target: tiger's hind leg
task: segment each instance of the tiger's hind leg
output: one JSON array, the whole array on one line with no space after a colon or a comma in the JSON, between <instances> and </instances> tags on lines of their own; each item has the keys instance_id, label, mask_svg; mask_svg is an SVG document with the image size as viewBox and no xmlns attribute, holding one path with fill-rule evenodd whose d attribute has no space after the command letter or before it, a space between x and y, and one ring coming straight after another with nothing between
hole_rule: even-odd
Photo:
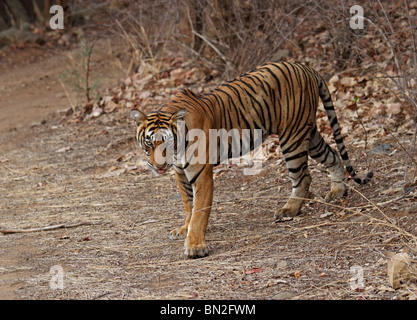
<instances>
[{"instance_id":1,"label":"tiger's hind leg","mask_svg":"<svg viewBox=\"0 0 417 320\"><path fill-rule=\"evenodd\" d=\"M329 146L318 131L315 125L312 130L309 150L309 154L311 158L320 163L326 166L330 174L331 182L331 191L325 196L326 203L336 198L343 197L346 193L346 187L343 182L344 176L344 168L341 160L339 156L336 151Z\"/></svg>"},{"instance_id":2,"label":"tiger's hind leg","mask_svg":"<svg viewBox=\"0 0 417 320\"><path fill-rule=\"evenodd\" d=\"M283 147L283 153L289 173L292 184L292 192L289 199L282 209L277 212L274 217L275 220L279 220L283 217L294 217L299 213L305 198L308 198L310 194L309 189L311 182L311 177L308 168L308 152L309 140L305 140L294 150L286 151ZM291 145L291 143L287 143L286 145ZM298 143L293 141L292 141L292 143Z\"/></svg>"}]
</instances>

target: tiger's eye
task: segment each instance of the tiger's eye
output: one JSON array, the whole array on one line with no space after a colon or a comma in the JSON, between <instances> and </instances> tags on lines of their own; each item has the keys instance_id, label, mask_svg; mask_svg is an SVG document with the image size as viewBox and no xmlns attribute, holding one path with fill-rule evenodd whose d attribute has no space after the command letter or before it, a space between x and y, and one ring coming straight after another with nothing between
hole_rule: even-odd
<instances>
[{"instance_id":1,"label":"tiger's eye","mask_svg":"<svg viewBox=\"0 0 417 320\"><path fill-rule=\"evenodd\" d=\"M148 139L145 139L144 141L144 145L147 147L151 148L152 146L152 141Z\"/></svg>"}]
</instances>

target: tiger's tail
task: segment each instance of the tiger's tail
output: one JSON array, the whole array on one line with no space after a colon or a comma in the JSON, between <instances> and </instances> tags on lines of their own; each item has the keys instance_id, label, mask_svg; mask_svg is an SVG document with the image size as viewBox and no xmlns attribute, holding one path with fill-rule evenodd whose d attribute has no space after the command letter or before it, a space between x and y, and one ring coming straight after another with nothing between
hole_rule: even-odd
<instances>
[{"instance_id":1,"label":"tiger's tail","mask_svg":"<svg viewBox=\"0 0 417 320\"><path fill-rule=\"evenodd\" d=\"M367 173L364 179L359 178L351 164L340 130L337 118L333 104L330 93L326 84L324 80L318 74L319 95L322 101L329 120L332 132L340 154L346 168L346 169L354 181L359 184L366 184L371 180L373 176L373 172L371 171Z\"/></svg>"}]
</instances>

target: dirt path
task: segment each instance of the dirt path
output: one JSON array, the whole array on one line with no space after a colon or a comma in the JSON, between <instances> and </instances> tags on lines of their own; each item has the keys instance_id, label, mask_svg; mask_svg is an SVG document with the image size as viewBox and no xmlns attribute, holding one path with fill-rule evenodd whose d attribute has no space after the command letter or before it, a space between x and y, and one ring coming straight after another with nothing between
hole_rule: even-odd
<instances>
[{"instance_id":1,"label":"dirt path","mask_svg":"<svg viewBox=\"0 0 417 320\"><path fill-rule=\"evenodd\" d=\"M0 90L2 98L0 102L0 132L4 132L14 128L30 125L35 121L40 121L48 114L54 111L68 107L68 103L65 97L62 93L62 88L58 82L59 76L65 69L65 64L62 64L62 60L65 59L65 53L57 50L56 51L46 52L42 49L34 47L22 50L17 49L3 54L2 61L0 65Z\"/></svg>"},{"instance_id":2,"label":"dirt path","mask_svg":"<svg viewBox=\"0 0 417 320\"><path fill-rule=\"evenodd\" d=\"M357 192L351 191L348 197L330 206L321 202L328 188L328 176L312 163L314 199L307 204L302 215L289 222L273 224L273 213L284 203L290 191L285 165L278 155L265 163L261 175L243 176L241 167L216 167L215 182L215 201L206 237L211 254L204 259L188 260L183 257L183 240L169 240L169 231L183 223L182 206L172 174L157 179L141 167L142 154L136 148L133 137L134 127L124 111L77 123L71 118L52 112L69 106L56 81L56 75L61 69L60 56L53 54L36 57L34 62L6 68L1 73L1 101L0 166L0 229L20 229L41 227L63 223L89 222L93 224L71 228L37 232L0 235L0 298L11 299L387 299L412 297L415 289L411 286L395 291L389 288L385 252L406 249L415 256L416 212L415 192L406 194L393 188L402 186L403 172L398 169L406 155L398 148L394 158L385 154L371 156L376 178L367 186L350 185L375 203L381 203L377 209ZM351 287L352 269L355 265L362 268L365 286L359 289ZM362 150L349 147L350 153L360 173ZM51 273L51 268L58 268L62 274ZM387 137L382 142L396 143ZM402 137L404 143L411 137Z\"/></svg>"},{"instance_id":3,"label":"dirt path","mask_svg":"<svg viewBox=\"0 0 417 320\"><path fill-rule=\"evenodd\" d=\"M77 46L56 48L31 46L21 49L8 49L0 52L0 159L8 164L13 163L6 155L17 151L15 150L37 138L33 136L37 126L47 123L57 116L56 112L68 110L70 106L67 94L73 102L83 101L83 96L73 88L66 86L66 93L61 84L62 75L70 72L68 66L69 56L75 55L79 49ZM114 67L114 56L111 50L112 48L106 40L98 40L92 55L92 64L94 68L94 77L100 77L101 88L113 85L118 81L122 73L120 69ZM0 258L0 265L17 265L22 261L18 258L23 254L32 254L38 252L32 241L24 238L5 245ZM14 282L9 286L8 282L20 275L30 275L31 271L20 271L3 274L0 271L0 279L6 282L0 288L0 297L8 299L15 298L14 289L19 286L20 281ZM0 190L3 194L5 184L2 184ZM35 151L35 153L42 153L41 149ZM1 203L8 208L7 202ZM20 180L14 176L13 181Z\"/></svg>"},{"instance_id":4,"label":"dirt path","mask_svg":"<svg viewBox=\"0 0 417 320\"><path fill-rule=\"evenodd\" d=\"M55 111L68 109L70 105L67 95L69 95L72 103L85 103L84 93L79 91L62 81L71 71L70 57L76 58L80 49L78 44L70 47L47 48L36 46L29 46L22 49L10 49L0 53L0 133L41 122L48 115ZM106 39L97 40L91 57L91 65L92 73L90 81L98 79L101 88L111 87L117 83L123 73L116 65L116 59L114 52L119 44ZM67 93L65 92L61 83L64 83Z\"/></svg>"}]
</instances>

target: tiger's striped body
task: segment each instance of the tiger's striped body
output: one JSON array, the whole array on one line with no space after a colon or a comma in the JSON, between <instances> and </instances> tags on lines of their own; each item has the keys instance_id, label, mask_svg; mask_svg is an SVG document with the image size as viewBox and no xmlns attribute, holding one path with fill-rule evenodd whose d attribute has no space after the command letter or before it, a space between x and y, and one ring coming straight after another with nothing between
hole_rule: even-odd
<instances>
[{"instance_id":1,"label":"tiger's striped body","mask_svg":"<svg viewBox=\"0 0 417 320\"><path fill-rule=\"evenodd\" d=\"M365 179L358 178L350 163L342 138L330 94L324 81L316 71L301 64L282 62L284 63L267 63L209 92L197 95L188 90L181 91L168 103L148 115L132 110L132 116L136 119L138 126L137 138L142 147L149 156L149 164L153 170L162 173L169 167L169 163L155 164L154 150L166 140L155 138L157 133L168 131L177 136L177 120L185 120L185 135L192 129L200 129L208 138L210 129L236 129L240 132L246 129L261 129L263 141L271 134L277 133L292 183L292 193L286 205L275 214L275 220L287 216L294 216L299 213L304 199L308 197L311 178L308 169L308 156L325 165L329 171L331 178L331 190L326 197L327 202L345 194L346 188L344 182L344 167L339 156L323 139L316 127L316 112L321 98L328 116L334 137L345 166L355 182L362 184L367 183L372 177L371 171ZM185 156L181 156L174 151L174 157L177 161L173 163L179 188L186 212L186 220L183 226L171 232L172 236L185 236L185 254L190 257L202 257L208 253L205 241L205 234L213 196L213 164L209 160L209 142L205 148L207 161L203 163L190 163ZM254 148L253 135L246 152ZM153 136L153 143L145 143L146 136ZM195 147L196 143L187 143L186 149Z\"/></svg>"}]
</instances>

